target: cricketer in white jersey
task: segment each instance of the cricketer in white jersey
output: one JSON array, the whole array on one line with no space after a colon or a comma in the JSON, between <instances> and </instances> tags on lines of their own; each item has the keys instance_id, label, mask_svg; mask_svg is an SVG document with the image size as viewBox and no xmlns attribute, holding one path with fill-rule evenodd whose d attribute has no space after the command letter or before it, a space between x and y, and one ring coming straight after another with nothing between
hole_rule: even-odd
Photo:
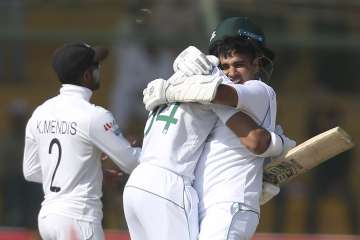
<instances>
[{"instance_id":1,"label":"cricketer in white jersey","mask_svg":"<svg viewBox=\"0 0 360 240\"><path fill-rule=\"evenodd\" d=\"M259 204L262 188L263 158L267 156L277 156L285 150L285 146L291 143L294 147L294 142L284 136L280 137L274 134L276 113L276 97L272 88L260 81L254 79L258 65L250 56L257 56L253 44L246 40L261 33L252 33L257 27L246 18L235 18L224 21L218 29L220 33L216 35L220 40L225 36L236 37L244 31L251 36L241 37L240 43L231 39L221 45L221 66L234 83L241 83L242 85L229 84L236 90L237 102L232 104L252 118L257 123L271 132L272 139L268 149L260 155L254 154L243 141L239 142L239 136L227 128L234 124L241 126L245 121L234 123L234 116L238 114L237 110L218 105L214 110L222 121L218 121L210 134L198 164L194 185L199 194L200 200L200 232L199 239L250 239L255 232L259 219L260 208ZM155 82L149 90L165 97L161 98L151 97L150 91L145 91L144 101L147 107L151 107L162 101L208 102L213 100L202 98L193 93L193 88L200 84L194 82L194 78L182 82L176 81L159 87L160 91L156 90L159 84ZM174 69L181 70L188 76L201 73L206 74L202 69L205 61L201 56L189 48L189 51L185 50L174 63ZM222 75L220 71L214 73Z\"/></svg>"},{"instance_id":2,"label":"cricketer in white jersey","mask_svg":"<svg viewBox=\"0 0 360 240\"><path fill-rule=\"evenodd\" d=\"M138 240L145 239L197 239L198 224L197 220L198 214L197 206L198 202L197 195L191 185L194 178L194 169L200 156L203 152L204 141L212 137L212 134L216 132L216 124L222 120L224 125L229 118L237 112L233 108L219 109L219 106L188 103L176 103L161 105L153 111L150 115L145 128L145 137L139 166L133 171L126 185L124 192L124 210L130 233L132 239ZM212 80L220 83L225 76L216 68L217 72L209 76L202 83L201 88L205 88L207 84L211 85ZM166 80L154 81L156 85L149 84L144 94L159 90L157 83L165 84ZM182 80L174 80L181 85ZM239 138L237 137L237 144L241 144ZM188 82L195 80L191 78Z\"/></svg>"},{"instance_id":3,"label":"cricketer in white jersey","mask_svg":"<svg viewBox=\"0 0 360 240\"><path fill-rule=\"evenodd\" d=\"M78 72L83 86L76 82L72 84L63 84L60 90L60 94L46 101L35 110L28 122L26 129L25 145L23 163L23 171L26 180L43 184L44 198L38 218L40 234L44 240L86 239L100 240L105 238L101 225L103 215L102 210L102 182L103 176L100 157L102 153L107 154L122 171L130 173L138 163L137 160L140 154L140 149L131 147L127 140L122 136L115 120L110 112L89 102L93 91L97 89L99 83L93 82L99 80L93 73L86 75L85 71L96 71L99 67L89 67L93 62L98 63L107 56L97 56L98 52L89 46L81 43L67 44L54 55L54 67L57 72L62 83L71 83L67 79L68 73ZM66 64L73 64L71 67Z\"/></svg>"},{"instance_id":4,"label":"cricketer in white jersey","mask_svg":"<svg viewBox=\"0 0 360 240\"><path fill-rule=\"evenodd\" d=\"M245 145L240 142L238 136L227 127L225 123L232 117L231 113L235 115L238 110L229 107L218 105L216 110L218 114L227 117L222 121L217 121L216 125L208 138L203 152L197 166L194 187L197 191L199 195L200 239L250 239L256 229L259 219L260 209L259 204L262 188L263 157L256 155L247 149ZM247 113L255 122L270 131L274 131L276 116L276 97L272 88L260 81L254 80L250 80L241 85L231 85L238 91L240 110Z\"/></svg>"},{"instance_id":5,"label":"cricketer in white jersey","mask_svg":"<svg viewBox=\"0 0 360 240\"><path fill-rule=\"evenodd\" d=\"M262 188L262 169L263 157L260 157L249 151L246 147L239 139L240 133L235 129L230 130L226 124L235 115L239 114L239 110L234 108L220 105L207 105L214 111L218 117L215 124L207 138L205 147L200 157L195 178L195 188L200 195L200 220L204 219L204 210L216 203L226 202L230 209L232 201L238 203L246 202L246 204L239 205L238 210L242 209L248 211L241 214L251 219L253 227L250 229L241 228L242 234L253 234L258 223L259 201L260 195ZM270 117L275 115L276 107L276 102L275 95L271 88L260 81L253 80L243 85L234 85L228 80L221 83L228 84L233 88L237 90L238 99L241 99L241 107L250 111L258 124L274 125L275 118ZM202 233L206 233L204 224L214 230L219 231L218 226L228 226L229 222L224 217L220 218L208 215L213 222L209 222L217 226L210 226L208 222L200 221L200 239L223 239L223 234L216 236L213 232L209 235L202 235ZM212 76L225 80L227 77L217 68L215 68ZM281 141L277 141L277 145L281 145L279 149L275 154L279 154L282 150L282 145ZM161 144L162 149L167 149L165 144ZM207 166L208 161L211 157L210 166ZM240 186L235 184L240 179ZM150 84L149 85L157 88L157 85ZM229 162L225 160L222 158L229 158ZM233 218L230 214L226 218ZM261 151L264 152L269 145ZM201 172L206 168L206 173ZM234 177L234 181L228 180ZM217 221L222 218L224 221ZM192 78L189 82L194 81ZM204 125L200 127L208 127ZM173 155L177 155L175 151Z\"/></svg>"},{"instance_id":6,"label":"cricketer in white jersey","mask_svg":"<svg viewBox=\"0 0 360 240\"><path fill-rule=\"evenodd\" d=\"M256 230L260 215L260 209L259 202L265 203L269 198L264 200L261 194L263 183L262 179L263 165L263 159L266 155L275 156L295 146L295 142L283 135L281 136L282 148L280 152L274 151L271 144L264 154L257 155L252 152L243 144L238 141L238 137L222 122L217 122L216 126L210 136L197 166L194 187L198 191L200 202L199 206L200 222L200 229L199 240L211 239L215 240L230 239L239 239L244 240L251 239ZM274 55L265 45L265 37L261 29L247 18L237 17L227 19L220 24L214 32L210 40L210 53L220 57L220 66L233 83L239 84L231 86L237 91L238 101L235 106L250 117L259 125L271 132L275 130L276 114L276 95L272 88L261 81L251 80L262 74L265 78L269 78L271 73L266 72L266 67L272 68L272 62ZM219 106L218 112L221 116L221 111L228 112L225 106ZM271 192L270 198L274 196L277 192Z\"/></svg>"},{"instance_id":7,"label":"cricketer in white jersey","mask_svg":"<svg viewBox=\"0 0 360 240\"><path fill-rule=\"evenodd\" d=\"M168 239L179 240L196 239L198 231L198 214L197 207L198 201L196 192L191 185L194 178L194 169L202 151L206 138L217 121L217 117L209 107L195 103L184 104L175 103L167 105L162 105L150 114L145 127L142 151L139 165L131 174L124 190L124 211L131 238L135 240L163 240Z\"/></svg>"}]
</instances>

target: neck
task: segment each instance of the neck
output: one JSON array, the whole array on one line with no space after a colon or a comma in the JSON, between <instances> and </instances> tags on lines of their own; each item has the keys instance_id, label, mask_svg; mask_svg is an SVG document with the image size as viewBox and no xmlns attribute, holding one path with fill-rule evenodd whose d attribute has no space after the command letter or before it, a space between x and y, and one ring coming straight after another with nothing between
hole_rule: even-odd
<instances>
[{"instance_id":1,"label":"neck","mask_svg":"<svg viewBox=\"0 0 360 240\"><path fill-rule=\"evenodd\" d=\"M92 95L92 90L86 87L77 85L69 84L63 84L60 90L60 94L75 96L79 96L84 99L88 101L89 101Z\"/></svg>"}]
</instances>

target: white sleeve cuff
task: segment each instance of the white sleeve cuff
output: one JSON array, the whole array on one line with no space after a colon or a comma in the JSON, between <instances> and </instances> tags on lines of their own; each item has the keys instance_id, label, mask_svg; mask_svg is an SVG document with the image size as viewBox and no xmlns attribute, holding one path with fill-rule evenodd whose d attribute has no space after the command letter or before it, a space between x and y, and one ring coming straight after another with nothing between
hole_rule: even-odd
<instances>
[{"instance_id":1,"label":"white sleeve cuff","mask_svg":"<svg viewBox=\"0 0 360 240\"><path fill-rule=\"evenodd\" d=\"M266 157L270 157L279 156L283 151L283 139L278 135L273 132L270 132L271 138L270 144L265 152L259 155L258 156L266 158Z\"/></svg>"}]
</instances>

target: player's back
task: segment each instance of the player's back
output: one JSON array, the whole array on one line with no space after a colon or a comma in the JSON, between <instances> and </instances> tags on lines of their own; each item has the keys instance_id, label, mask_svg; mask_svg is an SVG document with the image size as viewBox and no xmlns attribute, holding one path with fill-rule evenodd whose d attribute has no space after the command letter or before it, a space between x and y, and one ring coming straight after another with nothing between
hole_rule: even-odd
<instances>
[{"instance_id":1,"label":"player's back","mask_svg":"<svg viewBox=\"0 0 360 240\"><path fill-rule=\"evenodd\" d=\"M140 162L147 162L167 169L183 176L193 179L194 169L202 151L206 139L211 130L215 125L217 117L209 106L193 103L188 103L182 104L178 103L174 103L169 105L162 105L155 111L150 114L144 130L144 140Z\"/></svg>"},{"instance_id":2,"label":"player's back","mask_svg":"<svg viewBox=\"0 0 360 240\"><path fill-rule=\"evenodd\" d=\"M129 178L124 189L124 210L130 232L131 237L135 239L193 239L198 233L198 213L197 209L198 201L197 194L191 184L194 174L194 170L204 146L206 139L216 122L217 117L209 106L193 103L175 103L161 106L149 115L145 128L143 146L139 165L134 169Z\"/></svg>"},{"instance_id":3,"label":"player's back","mask_svg":"<svg viewBox=\"0 0 360 240\"><path fill-rule=\"evenodd\" d=\"M101 151L91 143L89 135L89 129L92 117L97 112L106 110L90 104L86 98L81 98L78 94L74 94L70 91L66 91L53 98L48 100L35 110L29 122L32 133L38 146L38 156L40 160L44 194L45 192L45 198L42 204L42 209L43 213L55 213L73 217L77 219L81 218L90 221L100 221L102 217L102 207L100 199L102 194L102 174L100 157Z\"/></svg>"}]
</instances>

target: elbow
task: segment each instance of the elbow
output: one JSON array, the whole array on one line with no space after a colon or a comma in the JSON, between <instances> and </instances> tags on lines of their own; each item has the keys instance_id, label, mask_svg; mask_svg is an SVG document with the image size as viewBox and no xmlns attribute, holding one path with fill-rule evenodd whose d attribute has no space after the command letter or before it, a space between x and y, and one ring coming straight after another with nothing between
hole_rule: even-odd
<instances>
[{"instance_id":1,"label":"elbow","mask_svg":"<svg viewBox=\"0 0 360 240\"><path fill-rule=\"evenodd\" d=\"M31 181L32 177L31 179L31 173L28 171L23 167L23 175L25 180L27 181Z\"/></svg>"},{"instance_id":2,"label":"elbow","mask_svg":"<svg viewBox=\"0 0 360 240\"><path fill-rule=\"evenodd\" d=\"M26 171L24 168L23 173L23 175L25 180L31 182L42 183L42 177L41 172L32 172Z\"/></svg>"},{"instance_id":3,"label":"elbow","mask_svg":"<svg viewBox=\"0 0 360 240\"><path fill-rule=\"evenodd\" d=\"M243 142L243 143L249 151L255 154L255 155L259 155L265 152L270 144L271 138L270 134L264 129L257 129L256 131L252 131L247 138L247 141Z\"/></svg>"},{"instance_id":4,"label":"elbow","mask_svg":"<svg viewBox=\"0 0 360 240\"><path fill-rule=\"evenodd\" d=\"M246 147L248 150L256 155L259 155L265 152L266 150L267 149L263 147L266 145L262 142L264 141L255 141L251 143L246 145Z\"/></svg>"},{"instance_id":5,"label":"elbow","mask_svg":"<svg viewBox=\"0 0 360 240\"><path fill-rule=\"evenodd\" d=\"M25 180L31 182L40 183L41 185L42 181L42 178L40 177L35 176L31 175L27 175L27 176L24 175Z\"/></svg>"},{"instance_id":6,"label":"elbow","mask_svg":"<svg viewBox=\"0 0 360 240\"><path fill-rule=\"evenodd\" d=\"M26 181L33 182L34 180L32 175L26 172L23 173L23 174Z\"/></svg>"}]
</instances>

